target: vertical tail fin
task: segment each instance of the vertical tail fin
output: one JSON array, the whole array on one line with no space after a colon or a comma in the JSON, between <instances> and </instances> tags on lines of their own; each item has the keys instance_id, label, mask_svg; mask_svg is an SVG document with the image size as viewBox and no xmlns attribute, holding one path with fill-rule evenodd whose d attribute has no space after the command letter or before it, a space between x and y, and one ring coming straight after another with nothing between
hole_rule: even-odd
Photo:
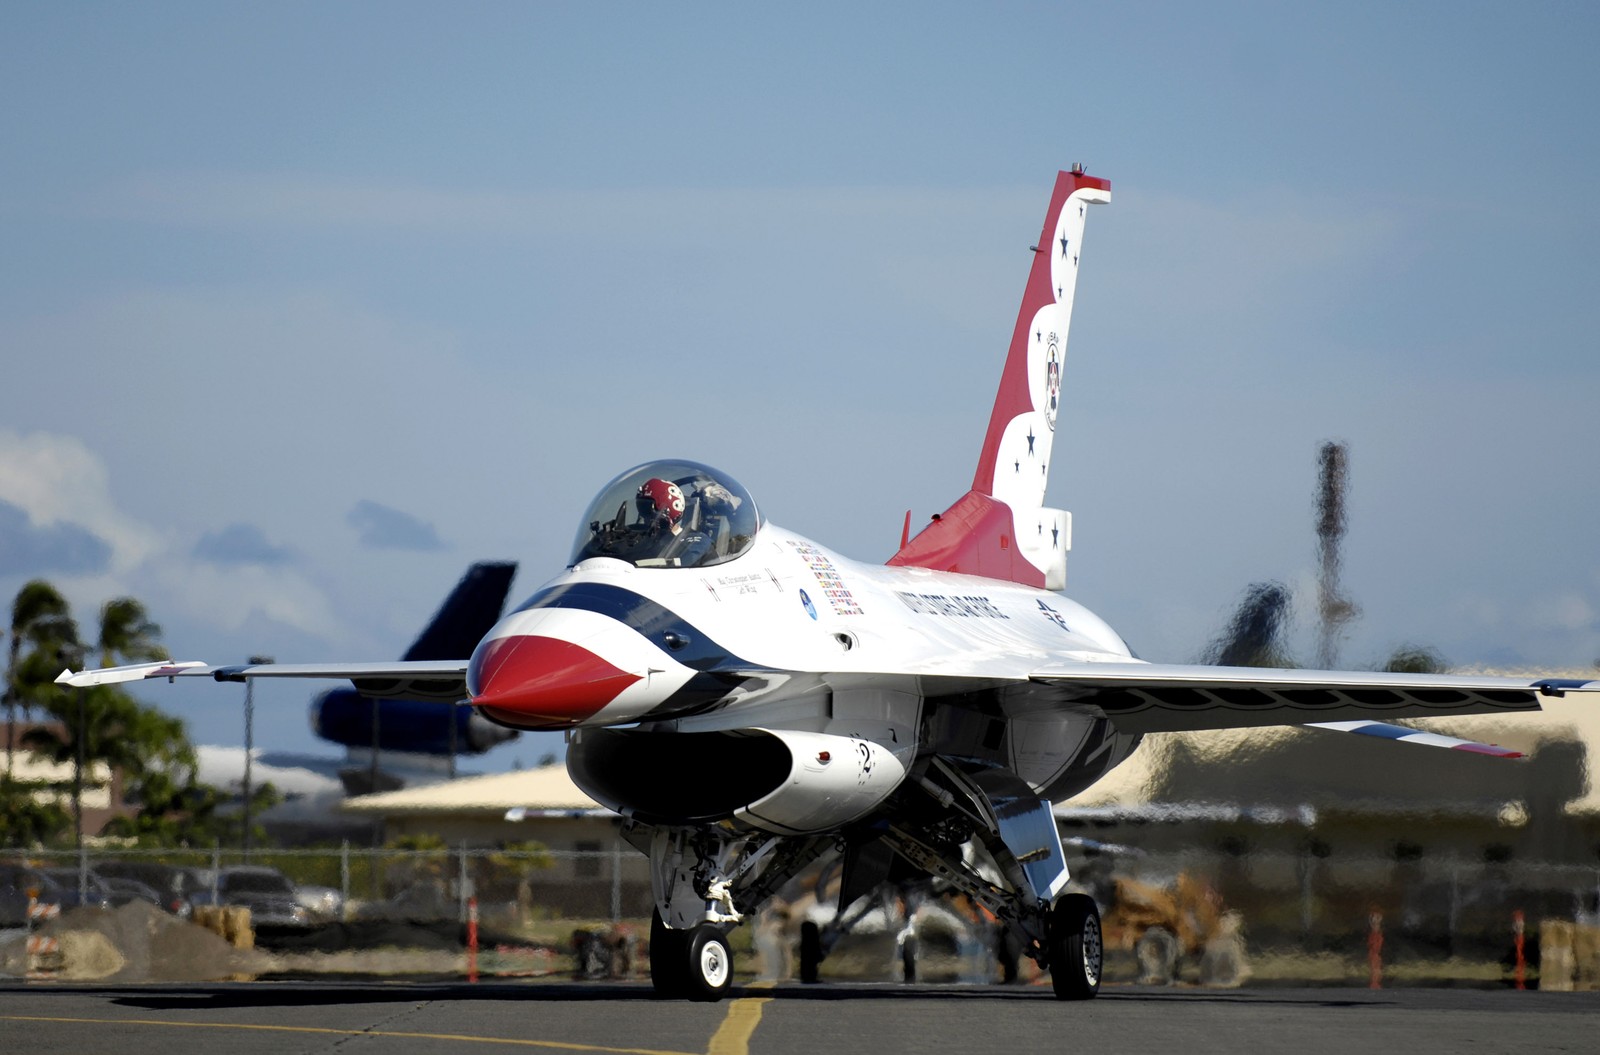
<instances>
[{"instance_id":1,"label":"vertical tail fin","mask_svg":"<svg viewBox=\"0 0 1600 1055\"><path fill-rule=\"evenodd\" d=\"M971 491L891 558L888 564L924 567L986 576L1054 589L1064 586L1065 554L1070 545L1070 515L1043 507L1087 205L1110 202L1110 182L1085 174L1077 167L1058 175L1033 262Z\"/></svg>"}]
</instances>

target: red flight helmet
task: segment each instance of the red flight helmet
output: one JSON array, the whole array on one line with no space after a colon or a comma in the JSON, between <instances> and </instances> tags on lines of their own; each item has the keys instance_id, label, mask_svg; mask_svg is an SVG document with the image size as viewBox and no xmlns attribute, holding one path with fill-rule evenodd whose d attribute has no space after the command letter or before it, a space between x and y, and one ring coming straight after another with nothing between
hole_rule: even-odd
<instances>
[{"instance_id":1,"label":"red flight helmet","mask_svg":"<svg viewBox=\"0 0 1600 1055\"><path fill-rule=\"evenodd\" d=\"M674 483L658 478L650 478L637 491L636 503L640 516L648 522L662 517L671 525L677 524L685 511L686 501L682 490Z\"/></svg>"}]
</instances>

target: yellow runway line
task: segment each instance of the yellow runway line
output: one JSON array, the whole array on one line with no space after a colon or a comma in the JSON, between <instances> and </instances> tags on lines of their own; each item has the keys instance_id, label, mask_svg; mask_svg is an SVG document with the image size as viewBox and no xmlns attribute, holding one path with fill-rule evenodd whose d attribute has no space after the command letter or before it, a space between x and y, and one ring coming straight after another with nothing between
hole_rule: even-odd
<instances>
[{"instance_id":1,"label":"yellow runway line","mask_svg":"<svg viewBox=\"0 0 1600 1055\"><path fill-rule=\"evenodd\" d=\"M711 1039L707 1055L748 1055L749 1042L762 1017L764 1006L774 998L769 997L747 997L736 1000L731 1004L723 1023ZM749 988L772 988L773 982L756 982Z\"/></svg>"},{"instance_id":2,"label":"yellow runway line","mask_svg":"<svg viewBox=\"0 0 1600 1055\"><path fill-rule=\"evenodd\" d=\"M693 1053L637 1048L625 1048L542 1040L434 1033L234 1023L193 1022L164 1020L57 1017L3 1015L0 1021L76 1024L121 1025L203 1029L261 1031L353 1037L366 1036L436 1040L484 1044L519 1046L566 1051L604 1053L608 1055L699 1055Z\"/></svg>"}]
</instances>

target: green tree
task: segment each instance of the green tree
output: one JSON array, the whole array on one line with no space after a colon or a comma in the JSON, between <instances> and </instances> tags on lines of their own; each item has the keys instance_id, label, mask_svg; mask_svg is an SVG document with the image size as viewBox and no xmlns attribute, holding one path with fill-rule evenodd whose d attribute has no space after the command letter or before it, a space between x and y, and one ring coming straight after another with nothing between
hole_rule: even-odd
<instances>
[{"instance_id":1,"label":"green tree","mask_svg":"<svg viewBox=\"0 0 1600 1055\"><path fill-rule=\"evenodd\" d=\"M45 781L18 781L9 776L0 776L0 844L9 847L40 846L52 842L67 830L71 822L70 814L60 807L50 792L58 790Z\"/></svg>"},{"instance_id":2,"label":"green tree","mask_svg":"<svg viewBox=\"0 0 1600 1055\"><path fill-rule=\"evenodd\" d=\"M31 580L20 589L12 604L8 661L4 695L8 728L6 755L6 775L9 779L14 773L14 750L17 706L21 704L26 719L30 719L35 693L36 678L25 678L22 667L25 654L47 654L53 660L60 657L60 653L77 645L78 633L67 602L53 585L43 580Z\"/></svg>"},{"instance_id":3,"label":"green tree","mask_svg":"<svg viewBox=\"0 0 1600 1055\"><path fill-rule=\"evenodd\" d=\"M1385 672L1394 673L1439 674L1448 672L1448 664L1439 651L1430 647L1411 643L1407 643L1396 648L1379 669Z\"/></svg>"},{"instance_id":4,"label":"green tree","mask_svg":"<svg viewBox=\"0 0 1600 1055\"><path fill-rule=\"evenodd\" d=\"M161 627L149 619L148 614L142 603L131 597L120 597L107 602L102 608L96 648L99 654L101 666L112 666L120 662L136 662L170 658L168 652L160 643Z\"/></svg>"},{"instance_id":5,"label":"green tree","mask_svg":"<svg viewBox=\"0 0 1600 1055\"><path fill-rule=\"evenodd\" d=\"M193 768L179 771L160 769L145 773L131 787L129 801L140 808L134 816L113 818L105 827L105 834L134 839L141 845L158 847L232 845L240 841L241 814L225 810L232 797L217 787L197 782ZM258 816L283 798L269 781L252 790L252 815ZM257 827L252 833L253 841L258 844L266 842L265 831Z\"/></svg>"},{"instance_id":6,"label":"green tree","mask_svg":"<svg viewBox=\"0 0 1600 1055\"><path fill-rule=\"evenodd\" d=\"M122 772L132 801L148 797L161 805L146 825L161 830L163 806L209 817L207 792L194 781L196 760L182 721L138 702L116 684L74 689L57 684L54 679L64 665L81 666L84 652L64 600L48 584L38 580L25 586L13 607L14 621L23 631L12 639L18 650L8 673L8 688L25 707L42 709L59 723L59 728L32 728L21 737L25 747L53 762L74 766L73 815L81 819L83 770L99 763ZM97 639L91 647L103 665L162 658L167 654L158 641L160 629L137 599L122 596L107 603L101 610Z\"/></svg>"}]
</instances>

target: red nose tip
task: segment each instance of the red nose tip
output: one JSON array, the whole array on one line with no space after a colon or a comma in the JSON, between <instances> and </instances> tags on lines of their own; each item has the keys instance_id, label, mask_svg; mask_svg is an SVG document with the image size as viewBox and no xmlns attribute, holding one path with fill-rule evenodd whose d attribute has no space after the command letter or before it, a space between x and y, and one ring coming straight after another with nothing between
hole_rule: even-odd
<instances>
[{"instance_id":1,"label":"red nose tip","mask_svg":"<svg viewBox=\"0 0 1600 1055\"><path fill-rule=\"evenodd\" d=\"M479 647L468 666L468 685L473 704L512 724L533 728L569 726L592 716L642 676L623 671L583 647L558 638L538 636L511 636L490 641Z\"/></svg>"}]
</instances>

